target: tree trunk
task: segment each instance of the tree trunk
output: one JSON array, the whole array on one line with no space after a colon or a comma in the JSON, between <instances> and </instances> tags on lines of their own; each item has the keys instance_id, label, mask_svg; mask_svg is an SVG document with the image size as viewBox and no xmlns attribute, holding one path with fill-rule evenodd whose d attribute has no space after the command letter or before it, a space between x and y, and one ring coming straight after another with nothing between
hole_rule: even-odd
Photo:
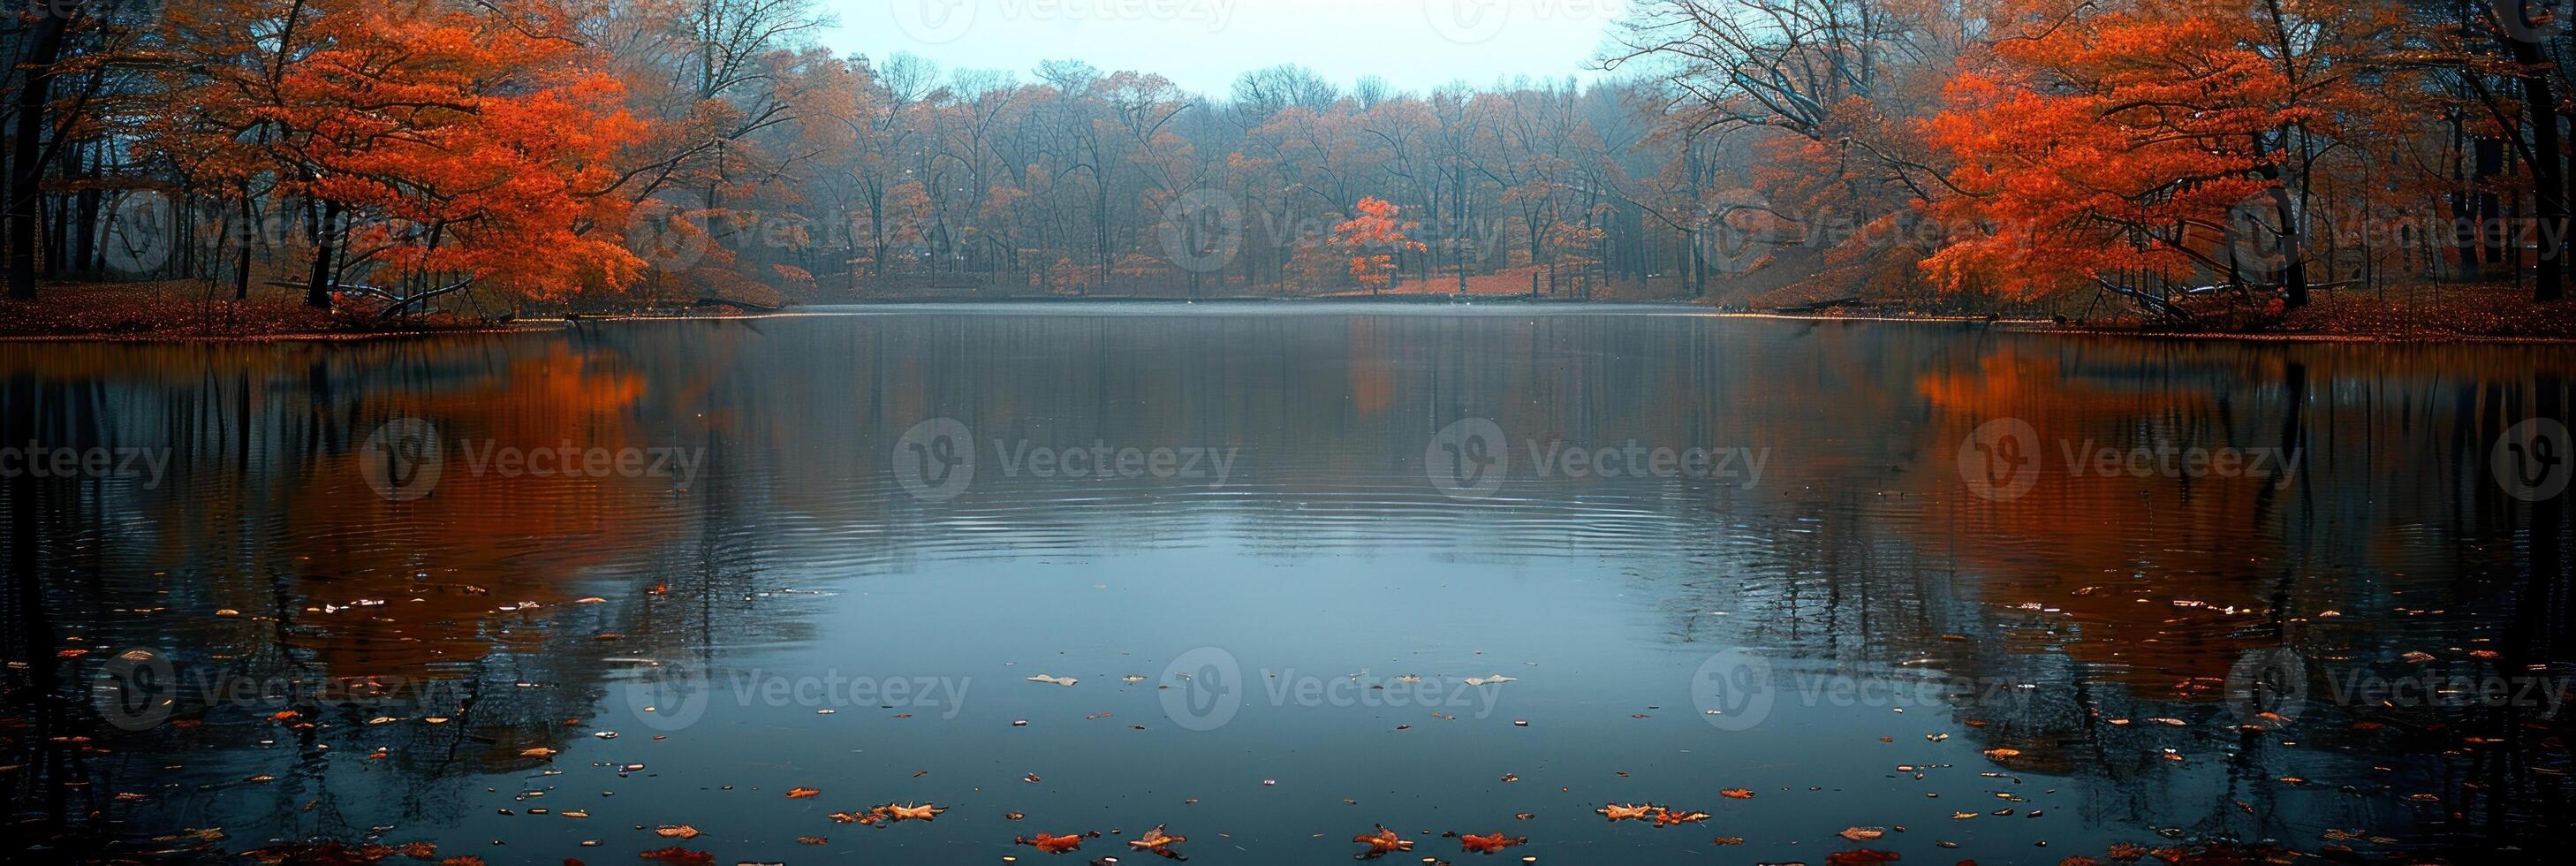
<instances>
[{"instance_id":1,"label":"tree trunk","mask_svg":"<svg viewBox=\"0 0 2576 866\"><path fill-rule=\"evenodd\" d=\"M9 297L17 299L34 299L36 292L35 271L38 188L43 172L41 141L45 129L51 82L70 18L64 15L38 15L24 62L26 80L22 84L16 109L18 124L11 163L12 173L6 199L9 243L7 275Z\"/></svg>"},{"instance_id":2,"label":"tree trunk","mask_svg":"<svg viewBox=\"0 0 2576 866\"><path fill-rule=\"evenodd\" d=\"M2534 301L2551 302L2563 296L2562 286L2565 263L2565 231L2567 226L2566 189L2562 176L2557 103L2550 80L2540 69L2547 62L2538 45L2529 39L2508 37L2504 40L2515 62L2525 69L2519 78L2532 130L2532 145L2527 161L2531 164L2538 231L2534 232L2539 245L2534 277Z\"/></svg>"},{"instance_id":3,"label":"tree trunk","mask_svg":"<svg viewBox=\"0 0 2576 866\"><path fill-rule=\"evenodd\" d=\"M320 309L330 309L336 230L342 207L335 201L326 204L313 233L314 249L312 268L306 301L306 305Z\"/></svg>"}]
</instances>

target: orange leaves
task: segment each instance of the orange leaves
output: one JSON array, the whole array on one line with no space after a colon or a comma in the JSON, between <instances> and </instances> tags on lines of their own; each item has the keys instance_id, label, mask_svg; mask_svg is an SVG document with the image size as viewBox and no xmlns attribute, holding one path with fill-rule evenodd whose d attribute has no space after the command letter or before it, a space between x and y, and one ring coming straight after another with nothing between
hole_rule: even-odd
<instances>
[{"instance_id":1,"label":"orange leaves","mask_svg":"<svg viewBox=\"0 0 2576 866\"><path fill-rule=\"evenodd\" d=\"M274 174L279 195L317 198L338 206L347 222L351 270L382 286L418 276L438 285L467 280L547 297L587 287L620 288L643 266L618 237L630 205L624 196L603 195L621 176L612 164L620 149L644 136L643 124L626 112L624 90L597 54L544 23L572 18L550 0L534 0L507 16L459 5L307 0L297 31L299 55L291 62L271 56L276 44L244 36L230 20L228 0L204 0L187 37L172 42L201 68L217 69L214 82L175 78L173 97L202 110L153 128L154 146L217 176ZM252 86L223 78L245 68L277 69L275 81Z\"/></svg>"},{"instance_id":2,"label":"orange leaves","mask_svg":"<svg viewBox=\"0 0 2576 866\"><path fill-rule=\"evenodd\" d=\"M1499 832L1487 835L1462 834L1453 832L1445 835L1453 836L1459 840L1463 852L1489 854L1501 852L1503 849L1528 843L1527 837L1512 837Z\"/></svg>"},{"instance_id":3,"label":"orange leaves","mask_svg":"<svg viewBox=\"0 0 2576 866\"><path fill-rule=\"evenodd\" d=\"M1418 227L1418 223L1398 220L1399 207L1391 202L1373 197L1363 197L1354 207L1358 214L1334 227L1332 244L1352 252L1348 271L1359 284L1373 289L1382 288L1389 284L1395 267L1394 256L1377 250L1424 251L1428 246L1410 238L1406 233Z\"/></svg>"},{"instance_id":4,"label":"orange leaves","mask_svg":"<svg viewBox=\"0 0 2576 866\"><path fill-rule=\"evenodd\" d=\"M1133 849L1155 854L1168 859L1185 860L1185 856L1172 846L1187 841L1187 837L1168 834L1164 825L1157 825L1137 839L1128 841L1127 845Z\"/></svg>"},{"instance_id":5,"label":"orange leaves","mask_svg":"<svg viewBox=\"0 0 2576 866\"><path fill-rule=\"evenodd\" d=\"M817 796L821 793L820 789L807 787L793 787L787 791L785 796L790 799L799 799Z\"/></svg>"},{"instance_id":6,"label":"orange leaves","mask_svg":"<svg viewBox=\"0 0 2576 866\"><path fill-rule=\"evenodd\" d=\"M1706 821L1711 817L1710 813L1698 811L1686 811L1660 807L1653 816L1655 825L1659 827Z\"/></svg>"},{"instance_id":7,"label":"orange leaves","mask_svg":"<svg viewBox=\"0 0 2576 866\"><path fill-rule=\"evenodd\" d=\"M1356 859L1375 859L1390 853L1399 853L1411 851L1415 843L1386 828L1382 825L1377 825L1374 833L1355 836L1351 841L1368 845L1368 849L1357 855Z\"/></svg>"},{"instance_id":8,"label":"orange leaves","mask_svg":"<svg viewBox=\"0 0 2576 866\"><path fill-rule=\"evenodd\" d=\"M2324 140L2337 136L2339 118L2369 115L2374 109L2369 91L2340 74L2321 74L2371 50L2374 38L2335 31L2367 16L2346 15L2333 0L2308 12L2325 30L2282 52L2261 16L2230 0L2184 0L2098 9L2079 15L2043 9L2041 17L2064 25L1995 43L1989 67L1958 74L1946 85L1947 110L1917 126L1930 143L1958 160L1947 180L1961 192L1926 206L1951 237L1921 265L1948 290L1980 289L2026 298L2091 283L2097 275L2134 271L2229 273L2261 269L2270 233L2245 222L2249 201L2260 211L2289 169L2277 139L2295 128Z\"/></svg>"},{"instance_id":9,"label":"orange leaves","mask_svg":"<svg viewBox=\"0 0 2576 866\"><path fill-rule=\"evenodd\" d=\"M1603 815L1608 821L1615 822L1625 820L1651 820L1658 807L1648 804L1627 805L1612 803L1599 808L1596 812Z\"/></svg>"},{"instance_id":10,"label":"orange leaves","mask_svg":"<svg viewBox=\"0 0 2576 866\"><path fill-rule=\"evenodd\" d=\"M1100 833L1094 831L1080 834L1053 835L1039 832L1032 837L1015 837L1014 844L1034 846L1043 853L1058 854L1076 851L1084 839L1097 837Z\"/></svg>"}]
</instances>

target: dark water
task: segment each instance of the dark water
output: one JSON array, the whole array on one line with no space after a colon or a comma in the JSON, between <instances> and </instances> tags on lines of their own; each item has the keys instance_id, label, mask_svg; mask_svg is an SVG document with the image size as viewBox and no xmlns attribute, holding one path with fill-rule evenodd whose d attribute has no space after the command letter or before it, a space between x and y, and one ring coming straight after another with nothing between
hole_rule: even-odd
<instances>
[{"instance_id":1,"label":"dark water","mask_svg":"<svg viewBox=\"0 0 2576 866\"><path fill-rule=\"evenodd\" d=\"M2570 820L2570 619L2564 437L2520 422L2564 418L2575 353L2556 347L2285 345L2068 338L1953 325L1824 324L1625 311L1037 307L597 325L578 332L318 345L0 344L1 441L29 456L103 455L70 473L6 472L6 698L0 698L0 784L10 792L9 846L58 856L203 858L409 841L496 862L625 862L675 844L728 862L1153 861L1123 843L1163 823L1199 863L1319 863L1351 856L1378 823L1418 843L1384 862L1463 857L1444 831L1529 837L1493 862L1819 861L1863 847L1918 861L2050 862L2127 843L2481 861L2538 857ZM1604 819L1607 802L1712 813L1678 827ZM936 821L834 822L887 801L947 807ZM1045 855L1013 837L1092 832L1077 854Z\"/></svg>"}]
</instances>

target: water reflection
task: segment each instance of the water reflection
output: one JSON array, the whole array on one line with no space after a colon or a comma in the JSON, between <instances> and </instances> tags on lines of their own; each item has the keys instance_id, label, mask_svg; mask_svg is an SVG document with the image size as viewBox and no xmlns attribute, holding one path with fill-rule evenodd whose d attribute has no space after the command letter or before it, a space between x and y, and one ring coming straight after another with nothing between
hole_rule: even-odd
<instances>
[{"instance_id":1,"label":"water reflection","mask_svg":"<svg viewBox=\"0 0 2576 866\"><path fill-rule=\"evenodd\" d=\"M2 442L168 454L161 473L7 478L9 681L1 732L16 840L89 856L239 852L287 841L435 841L444 853L623 858L673 841L630 828L692 823L718 855L776 860L823 850L929 862L1007 854L1016 834L1171 825L1237 862L1312 862L1372 825L1532 836L1529 853L1576 860L1705 858L1716 834L1767 860L1856 847L1836 830L1904 824L1867 848L2002 860L2221 840L2477 857L2538 848L2567 816L2568 534L2560 498L2526 502L2490 470L2496 446L2524 418L2565 418L2568 353L2527 347L2219 344L2071 339L1957 327L1745 321L1685 315L1044 309L604 325L573 333L349 344L0 346ZM1220 725L1170 710L1163 669L1205 646L1240 661L1243 710ZM425 496L383 496L382 429L407 418L435 425L444 462ZM952 419L973 472L931 497L901 483L908 434L930 419ZM1484 419L1491 491L1443 492L1437 437L1461 419ZM1335 684L1447 683L1509 675L1430 708L1332 699ZM822 814L891 798L967 809L920 829L836 826ZM1610 800L1711 810L1712 822L1654 833L1590 814ZM763 699L765 682L861 675L868 700ZM172 685L130 701L134 671ZM826 800L778 800L791 785L821 786ZM2492 679L2514 699L2467 700Z\"/></svg>"}]
</instances>

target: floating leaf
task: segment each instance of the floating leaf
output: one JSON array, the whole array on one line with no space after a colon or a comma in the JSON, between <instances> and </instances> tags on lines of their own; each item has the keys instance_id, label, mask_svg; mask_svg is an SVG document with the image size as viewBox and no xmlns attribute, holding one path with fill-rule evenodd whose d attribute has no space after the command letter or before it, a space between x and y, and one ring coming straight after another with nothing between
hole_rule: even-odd
<instances>
[{"instance_id":1,"label":"floating leaf","mask_svg":"<svg viewBox=\"0 0 2576 866\"><path fill-rule=\"evenodd\" d=\"M1527 837L1514 837L1499 832L1486 835L1477 835L1453 833L1448 834L1458 839L1464 852L1490 854L1499 852L1506 848L1527 843Z\"/></svg>"},{"instance_id":2,"label":"floating leaf","mask_svg":"<svg viewBox=\"0 0 2576 866\"><path fill-rule=\"evenodd\" d=\"M1157 825L1137 839L1128 841L1127 845L1131 848L1155 854L1169 859L1186 860L1187 858L1171 846L1187 841L1187 837L1171 835L1167 833L1164 825Z\"/></svg>"},{"instance_id":3,"label":"floating leaf","mask_svg":"<svg viewBox=\"0 0 2576 866\"><path fill-rule=\"evenodd\" d=\"M1368 850L1356 855L1356 859L1375 859L1390 853L1410 852L1414 846L1414 842L1404 838L1379 824L1374 833L1355 836L1351 841L1368 845Z\"/></svg>"}]
</instances>

